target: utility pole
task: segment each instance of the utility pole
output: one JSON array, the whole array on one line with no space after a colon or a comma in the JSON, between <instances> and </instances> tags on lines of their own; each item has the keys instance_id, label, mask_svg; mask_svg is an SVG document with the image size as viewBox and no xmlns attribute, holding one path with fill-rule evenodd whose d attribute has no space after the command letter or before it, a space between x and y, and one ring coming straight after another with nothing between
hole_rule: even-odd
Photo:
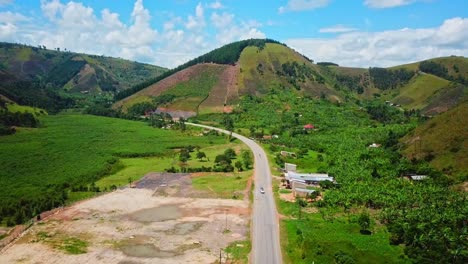
<instances>
[{"instance_id":1,"label":"utility pole","mask_svg":"<svg viewBox=\"0 0 468 264\"><path fill-rule=\"evenodd\" d=\"M222 262L222 254L221 256L222 252L222 250L220 247L219 256L219 263L221 264Z\"/></svg>"}]
</instances>

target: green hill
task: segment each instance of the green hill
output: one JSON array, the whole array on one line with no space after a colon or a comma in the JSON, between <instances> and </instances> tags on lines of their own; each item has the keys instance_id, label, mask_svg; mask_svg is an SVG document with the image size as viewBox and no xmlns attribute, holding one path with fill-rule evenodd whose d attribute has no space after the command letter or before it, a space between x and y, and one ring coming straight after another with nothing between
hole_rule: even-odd
<instances>
[{"instance_id":1,"label":"green hill","mask_svg":"<svg viewBox=\"0 0 468 264\"><path fill-rule=\"evenodd\" d=\"M163 107L174 110L190 111L194 113L206 113L230 111L242 96L249 95L261 96L267 94L273 87L291 91L299 96L322 97L337 101L341 100L341 95L337 92L327 83L318 66L312 63L309 59L280 43L270 40L257 40L253 39L229 44L204 55L176 68L153 80L149 80L146 87L140 85L118 94L116 98L121 100L114 104L114 108L121 108L125 110L138 103L150 102L158 96L167 95L174 96L174 100L166 103Z\"/></svg>"},{"instance_id":2,"label":"green hill","mask_svg":"<svg viewBox=\"0 0 468 264\"><path fill-rule=\"evenodd\" d=\"M370 99L378 97L400 106L405 109L418 109L425 114L432 115L447 111L455 106L466 97L468 81L468 58L452 56L448 57L436 58L420 62L396 66L388 68L368 68L370 69L344 67L333 65L325 66L321 66L322 69L326 68L326 70L321 72L336 89L360 99Z\"/></svg>"},{"instance_id":3,"label":"green hill","mask_svg":"<svg viewBox=\"0 0 468 264\"><path fill-rule=\"evenodd\" d=\"M0 43L0 77L2 81L0 85L0 95L22 104L32 104L36 103L33 99L39 96L43 95L52 101L57 94L76 94L80 95L87 94L95 95L105 93L112 94L126 89L149 78L155 77L167 71L163 68L116 58L75 53L67 51L49 50L42 46L36 47L7 43ZM51 95L49 91L53 91L56 95ZM42 103L41 107L47 107Z\"/></svg>"},{"instance_id":4,"label":"green hill","mask_svg":"<svg viewBox=\"0 0 468 264\"><path fill-rule=\"evenodd\" d=\"M455 175L468 175L468 123L466 117L468 114L468 102L465 102L450 110L433 118L410 133L401 140L404 145L403 153L410 159L424 159L431 162L429 163L439 170L443 171L448 174Z\"/></svg>"}]
</instances>

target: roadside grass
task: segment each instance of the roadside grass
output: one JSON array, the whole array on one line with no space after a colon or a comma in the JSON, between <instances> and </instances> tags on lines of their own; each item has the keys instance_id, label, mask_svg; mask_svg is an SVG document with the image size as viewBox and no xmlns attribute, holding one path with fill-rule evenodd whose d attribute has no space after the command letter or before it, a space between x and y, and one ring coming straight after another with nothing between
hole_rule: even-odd
<instances>
[{"instance_id":1,"label":"roadside grass","mask_svg":"<svg viewBox=\"0 0 468 264\"><path fill-rule=\"evenodd\" d=\"M124 168L111 175L102 178L96 182L96 186L102 190L106 187L109 191L112 185L119 187L124 186L129 184L129 180L133 182L137 181L150 172L163 172L164 170L173 166L172 159L165 157L146 157L142 158L124 158L120 160Z\"/></svg>"},{"instance_id":2,"label":"roadside grass","mask_svg":"<svg viewBox=\"0 0 468 264\"><path fill-rule=\"evenodd\" d=\"M309 150L307 154L300 158L295 159L293 158L287 158L285 162L295 164L297 165L297 171L306 173L313 172L317 172L325 170L326 166L326 161L325 163L326 158L326 154L322 153L322 154L316 151ZM318 157L319 153L323 158L323 161L319 161Z\"/></svg>"},{"instance_id":3,"label":"roadside grass","mask_svg":"<svg viewBox=\"0 0 468 264\"><path fill-rule=\"evenodd\" d=\"M192 178L192 184L193 188L199 190L214 193L217 198L236 199L243 199L244 195L243 191L244 191L247 185L248 180L252 175L253 172L251 170L247 171L228 173L209 173L205 176L198 176Z\"/></svg>"},{"instance_id":4,"label":"roadside grass","mask_svg":"<svg viewBox=\"0 0 468 264\"><path fill-rule=\"evenodd\" d=\"M341 263L340 260L345 259L352 260L356 263L410 263L403 253L403 248L399 246L391 246L388 241L389 235L384 227L374 227L372 235L364 235L360 233L360 226L356 223L349 223L345 217L337 217L332 220L324 220L320 214L303 214L302 220L284 220L283 224L289 240L288 246L285 251L290 259L292 263Z\"/></svg>"},{"instance_id":5,"label":"roadside grass","mask_svg":"<svg viewBox=\"0 0 468 264\"><path fill-rule=\"evenodd\" d=\"M0 184L3 188L0 197L5 205L17 201L21 198L27 201L37 199L49 190L51 185L63 188L68 186L87 185L100 179L104 176L115 173L122 168L122 163L118 159L132 157L154 157L163 156L174 149L190 145L204 147L225 142L225 138L221 136L199 136L200 130L190 128L184 132L159 129L155 129L142 122L70 113L65 113L52 116L44 116L40 118L44 127L32 130L21 130L13 135L0 137Z\"/></svg>"},{"instance_id":6,"label":"roadside grass","mask_svg":"<svg viewBox=\"0 0 468 264\"><path fill-rule=\"evenodd\" d=\"M205 153L207 157L201 160L196 159L197 150L191 153L191 158L184 165L180 162L177 150L170 150L164 155L160 157L127 158L119 159L123 166L123 168L115 173L102 178L96 182L96 186L102 190L106 187L108 191L113 184L117 187L128 185L130 180L134 182L139 180L148 173L153 172L163 172L172 167L178 169L182 166L186 168L212 167L214 165L215 157L218 155L223 154L226 149L233 148L240 156L240 151L248 148L238 140L236 140L226 144L220 144L209 146L204 148L200 148L200 151Z\"/></svg>"},{"instance_id":7,"label":"roadside grass","mask_svg":"<svg viewBox=\"0 0 468 264\"><path fill-rule=\"evenodd\" d=\"M278 194L288 190L279 190L279 180L273 180L274 195L279 213L284 216L280 221L280 241L284 263L339 263L343 259L352 259L353 263L410 263L404 255L403 247L397 246L391 246L389 243L389 234L384 226L378 225L372 225L372 235L364 235L360 233L360 227L356 222L357 216L352 214L346 216L337 211L339 209L320 209L322 213L307 213L304 207L301 211L297 203L288 202L280 199Z\"/></svg>"},{"instance_id":8,"label":"roadside grass","mask_svg":"<svg viewBox=\"0 0 468 264\"><path fill-rule=\"evenodd\" d=\"M251 250L251 241L249 240L245 240L243 241L236 241L230 244L225 250L225 251L228 255L230 262L228 263L238 264L236 263L243 264L247 264L248 262L248 257Z\"/></svg>"}]
</instances>

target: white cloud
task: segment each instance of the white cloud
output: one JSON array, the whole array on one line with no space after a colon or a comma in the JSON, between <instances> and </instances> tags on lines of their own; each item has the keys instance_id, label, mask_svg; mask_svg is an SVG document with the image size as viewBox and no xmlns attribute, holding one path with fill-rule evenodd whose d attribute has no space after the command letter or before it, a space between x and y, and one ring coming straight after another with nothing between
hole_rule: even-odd
<instances>
[{"instance_id":1,"label":"white cloud","mask_svg":"<svg viewBox=\"0 0 468 264\"><path fill-rule=\"evenodd\" d=\"M59 13L64 7L64 5L59 1L61 0L55 0L49 1L45 0L41 0L41 8L45 16L51 20L55 20L57 13Z\"/></svg>"},{"instance_id":2,"label":"white cloud","mask_svg":"<svg viewBox=\"0 0 468 264\"><path fill-rule=\"evenodd\" d=\"M153 25L150 11L144 7L144 0L135 0L129 22L124 22L119 14L113 12L109 9L96 10L78 1L64 0L41 0L41 17L34 16L30 18L18 13L6 12L0 13L0 41L7 41L35 45L44 45L50 48L61 48L77 52L118 57L169 67L175 67L187 61L229 42L250 38L265 38L265 34L260 29L262 25L254 20L250 21L237 20L233 14L225 12L221 13L217 10L207 9L200 3L196 5L191 13L183 17L166 14L168 18L159 25ZM207 23L208 17L211 23Z\"/></svg>"},{"instance_id":3,"label":"white cloud","mask_svg":"<svg viewBox=\"0 0 468 264\"><path fill-rule=\"evenodd\" d=\"M29 19L28 18L19 13L14 13L10 11L5 11L7 12L0 12L0 23L13 23L21 21L25 21Z\"/></svg>"},{"instance_id":4,"label":"white cloud","mask_svg":"<svg viewBox=\"0 0 468 264\"><path fill-rule=\"evenodd\" d=\"M217 1L213 2L209 4L208 5L209 8L214 9L220 9L224 8L224 7L220 1Z\"/></svg>"},{"instance_id":5,"label":"white cloud","mask_svg":"<svg viewBox=\"0 0 468 264\"><path fill-rule=\"evenodd\" d=\"M322 28L318 31L321 33L342 33L354 31L358 30L356 28L348 27L344 25L338 24L340 25L337 25L325 28Z\"/></svg>"},{"instance_id":6,"label":"white cloud","mask_svg":"<svg viewBox=\"0 0 468 264\"><path fill-rule=\"evenodd\" d=\"M190 15L188 16L188 20L185 26L189 30L202 30L205 26L204 11L202 6L200 2L196 7L195 12L195 16Z\"/></svg>"},{"instance_id":7,"label":"white cloud","mask_svg":"<svg viewBox=\"0 0 468 264\"><path fill-rule=\"evenodd\" d=\"M406 5L408 5L416 1L417 0L365 0L364 4L369 7L374 8L391 8Z\"/></svg>"},{"instance_id":8,"label":"white cloud","mask_svg":"<svg viewBox=\"0 0 468 264\"><path fill-rule=\"evenodd\" d=\"M311 10L324 7L328 5L330 1L331 0L289 0L286 6L281 6L278 10L279 13L283 13L291 11L300 11Z\"/></svg>"},{"instance_id":9,"label":"white cloud","mask_svg":"<svg viewBox=\"0 0 468 264\"><path fill-rule=\"evenodd\" d=\"M218 29L216 36L219 45L226 44L235 41L252 38L264 38L267 36L258 29L261 25L261 24L254 20L246 22L242 22L239 24L234 23L234 15L225 12L221 14L214 12L211 17L211 21L214 26Z\"/></svg>"},{"instance_id":10,"label":"white cloud","mask_svg":"<svg viewBox=\"0 0 468 264\"><path fill-rule=\"evenodd\" d=\"M284 41L288 45L316 61L332 61L341 65L348 66L362 67L377 66L386 67L435 57L455 55L468 56L468 18L461 18L458 17L445 20L439 27L414 29L404 28L405 29L376 32L353 32L341 34L334 38L328 39L291 39Z\"/></svg>"}]
</instances>

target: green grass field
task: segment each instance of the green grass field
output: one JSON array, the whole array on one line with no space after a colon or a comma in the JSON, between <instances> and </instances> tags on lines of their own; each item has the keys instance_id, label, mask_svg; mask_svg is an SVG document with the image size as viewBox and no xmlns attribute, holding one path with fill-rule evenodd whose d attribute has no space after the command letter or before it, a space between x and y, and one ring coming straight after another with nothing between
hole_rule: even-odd
<instances>
[{"instance_id":1,"label":"green grass field","mask_svg":"<svg viewBox=\"0 0 468 264\"><path fill-rule=\"evenodd\" d=\"M35 199L47 190L48 185L61 185L88 184L101 178L106 175L113 174L129 165L129 159L120 159L124 157L158 157L174 153L173 149L190 145L205 147L225 142L225 138L221 136L198 136L199 132L195 131L180 132L151 128L147 123L117 119L69 113L42 117L43 127L38 129L18 129L18 133L13 135L0 137L0 184L3 188L0 195L1 199L15 200L20 198L25 199ZM140 171L134 170L135 175L139 175ZM133 167L139 167L139 160Z\"/></svg>"},{"instance_id":2,"label":"green grass field","mask_svg":"<svg viewBox=\"0 0 468 264\"><path fill-rule=\"evenodd\" d=\"M388 242L389 234L386 232L385 227L374 227L372 235L365 235L360 233L360 228L357 223L350 221L345 217L338 217L332 220L324 220L320 214L303 214L302 220L284 220L281 225L282 230L287 234L288 242L288 246L285 250L287 257L291 263L352 263L350 262L339 262L340 257L354 260L354 263L411 263L404 257L403 248L397 246L390 246Z\"/></svg>"},{"instance_id":3,"label":"green grass field","mask_svg":"<svg viewBox=\"0 0 468 264\"><path fill-rule=\"evenodd\" d=\"M247 171L228 173L209 173L205 176L194 177L192 180L192 184L195 189L210 192L214 194L218 198L233 198L235 194L239 199L243 199L243 192L246 187L247 181L252 175L252 171L251 170Z\"/></svg>"},{"instance_id":4,"label":"green grass field","mask_svg":"<svg viewBox=\"0 0 468 264\"><path fill-rule=\"evenodd\" d=\"M285 162L296 164L297 166L297 171L299 172L308 173L317 172L321 169L325 168L326 166L325 158L326 154L321 154L324 160L319 162L318 158L319 152L309 150L308 153L301 158L296 159L292 158L288 158Z\"/></svg>"},{"instance_id":5,"label":"green grass field","mask_svg":"<svg viewBox=\"0 0 468 264\"><path fill-rule=\"evenodd\" d=\"M180 168L181 164L177 152L171 150L168 154L161 157L124 158L120 159L123 168L112 175L106 176L97 181L96 185L102 189L107 188L109 189L111 185L120 186L124 186L129 184L129 177L132 181L136 181L140 179L146 174L150 172L162 172L171 167ZM221 143L200 148L200 151L205 153L207 157L202 160L196 159L196 151L191 153L191 158L186 163L185 167L189 167L196 168L204 166L205 167L212 167L216 156L222 154L228 148L234 148L239 154L241 150L248 148L246 146L241 144L239 140L233 140L235 141L225 144Z\"/></svg>"}]
</instances>

